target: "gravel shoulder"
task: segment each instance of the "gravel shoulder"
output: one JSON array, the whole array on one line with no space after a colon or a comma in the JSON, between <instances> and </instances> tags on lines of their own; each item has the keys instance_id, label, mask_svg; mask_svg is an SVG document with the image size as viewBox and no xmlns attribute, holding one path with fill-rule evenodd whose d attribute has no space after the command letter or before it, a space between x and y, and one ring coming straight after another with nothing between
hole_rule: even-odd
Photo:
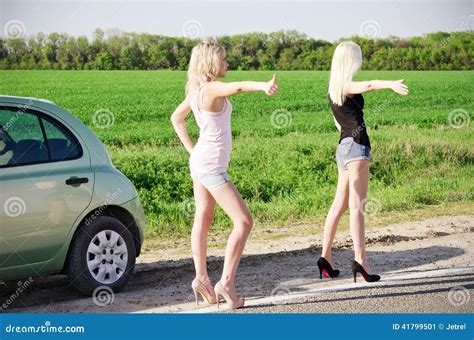
<instances>
[{"instance_id":1,"label":"gravel shoulder","mask_svg":"<svg viewBox=\"0 0 474 340\"><path fill-rule=\"evenodd\" d=\"M390 312L473 312L474 264L474 215L444 216L368 229L366 233L369 259L373 270L381 274L383 279L377 286L369 286L365 283L353 284L350 264L353 257L352 244L348 231L337 233L333 255L337 268L341 269L341 277L335 280L320 280L316 262L320 254L321 234L315 234L262 240L250 238L239 268L237 283L239 293L249 301L249 307L239 311L244 313L281 312L341 312L345 313ZM203 303L196 308L190 285L194 275L192 260L183 248L179 256L176 248L158 255L145 253L137 265L135 275L122 293L113 296L113 303L104 306L96 300L82 297L69 287L66 278L58 275L34 279L30 287L11 302L6 312L35 313L108 313L151 312L155 313L184 312L218 312ZM223 263L223 248L210 248L209 253L209 272L213 283L218 279ZM465 287L464 297L469 297L468 302L458 306L448 303L447 299L450 289L459 286ZM0 288L0 302L6 301L17 290L18 282L8 282ZM335 291L327 290L334 286Z\"/></svg>"}]
</instances>

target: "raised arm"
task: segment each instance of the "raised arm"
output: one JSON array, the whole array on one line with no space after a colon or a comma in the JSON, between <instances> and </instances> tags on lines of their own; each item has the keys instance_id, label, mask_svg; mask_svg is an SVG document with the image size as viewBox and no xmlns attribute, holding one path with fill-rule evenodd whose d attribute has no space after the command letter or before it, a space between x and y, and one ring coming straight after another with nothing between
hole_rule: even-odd
<instances>
[{"instance_id":1,"label":"raised arm","mask_svg":"<svg viewBox=\"0 0 474 340\"><path fill-rule=\"evenodd\" d=\"M244 92L249 92L264 91L267 95L272 96L277 92L279 88L276 82L276 74L274 74L272 79L267 82L246 81L236 82L227 82L214 81L210 83L206 88L206 94L212 98L232 96L233 95Z\"/></svg>"},{"instance_id":2,"label":"raised arm","mask_svg":"<svg viewBox=\"0 0 474 340\"><path fill-rule=\"evenodd\" d=\"M185 123L185 119L191 111L190 103L187 97L175 110L171 116L171 121L174 128L180 140L188 152L191 154L193 147L193 142L189 136L187 128Z\"/></svg>"},{"instance_id":3,"label":"raised arm","mask_svg":"<svg viewBox=\"0 0 474 340\"><path fill-rule=\"evenodd\" d=\"M390 81L379 80L363 81L353 81L348 84L345 90L346 94L358 94L368 92L373 90L390 89L395 92L401 95L408 95L408 89L404 82L403 78L402 80Z\"/></svg>"}]
</instances>

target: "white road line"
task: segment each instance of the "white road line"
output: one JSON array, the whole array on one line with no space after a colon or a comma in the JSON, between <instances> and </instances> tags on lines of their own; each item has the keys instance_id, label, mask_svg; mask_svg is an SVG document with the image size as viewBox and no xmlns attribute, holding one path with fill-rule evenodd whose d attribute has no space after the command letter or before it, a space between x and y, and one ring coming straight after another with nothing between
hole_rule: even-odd
<instances>
[{"instance_id":1,"label":"white road line","mask_svg":"<svg viewBox=\"0 0 474 340\"><path fill-rule=\"evenodd\" d=\"M360 277L359 282L355 283L346 283L332 286L299 292L291 292L291 285L282 285L279 287L287 288L289 293L288 294L278 295L267 297L250 299L245 301L245 305L248 307L254 307L264 305L273 305L284 304L290 300L296 298L300 298L309 297L320 294L337 292L342 291L349 291L355 288L366 287L381 287L390 285L396 282L401 282L409 280L427 278L434 278L448 274L453 274L463 272L474 272L474 266L468 266L464 267L460 267L444 269L428 270L429 271L416 272L404 275L395 276L385 276L390 275L390 272L384 273L385 277L383 275L381 281L373 283L367 283ZM177 313L215 313L219 311L216 306L208 306L208 307L193 309L184 311L180 311ZM154 308L137 312L135 313L147 313L162 312L166 310L162 307L158 308ZM225 302L223 305L224 311L226 307Z\"/></svg>"}]
</instances>

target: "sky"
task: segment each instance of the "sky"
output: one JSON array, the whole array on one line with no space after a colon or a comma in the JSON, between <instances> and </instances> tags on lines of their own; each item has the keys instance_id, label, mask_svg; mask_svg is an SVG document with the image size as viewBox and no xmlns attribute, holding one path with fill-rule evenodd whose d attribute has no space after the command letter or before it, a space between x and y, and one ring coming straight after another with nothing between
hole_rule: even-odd
<instances>
[{"instance_id":1,"label":"sky","mask_svg":"<svg viewBox=\"0 0 474 340\"><path fill-rule=\"evenodd\" d=\"M390 35L401 37L410 37L438 31L454 32L474 29L474 0L385 0L353 1L349 0L321 1L312 0L298 1L271 1L267 0L221 1L141 0L135 1L113 0L0 0L0 27L2 36L28 36L41 32L47 33L58 32L75 36L84 35L91 37L95 28L101 28L110 34L117 31L147 33L195 38L202 38L251 32L272 32L284 29L295 29L317 39L333 41L354 35L360 35L370 37L386 37Z\"/></svg>"}]
</instances>

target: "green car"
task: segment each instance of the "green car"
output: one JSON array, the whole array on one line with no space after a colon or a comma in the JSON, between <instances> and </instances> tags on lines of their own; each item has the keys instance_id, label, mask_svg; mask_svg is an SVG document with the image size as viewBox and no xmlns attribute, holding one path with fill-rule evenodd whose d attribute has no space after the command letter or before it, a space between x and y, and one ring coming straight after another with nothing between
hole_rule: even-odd
<instances>
[{"instance_id":1,"label":"green car","mask_svg":"<svg viewBox=\"0 0 474 340\"><path fill-rule=\"evenodd\" d=\"M143 243L146 224L146 218L135 187L127 177L114 167L106 147L80 120L51 102L40 99L0 96L0 282L42 275L59 273L68 274L71 285L88 296L97 288L105 286L117 292L124 288L132 274Z\"/></svg>"}]
</instances>

